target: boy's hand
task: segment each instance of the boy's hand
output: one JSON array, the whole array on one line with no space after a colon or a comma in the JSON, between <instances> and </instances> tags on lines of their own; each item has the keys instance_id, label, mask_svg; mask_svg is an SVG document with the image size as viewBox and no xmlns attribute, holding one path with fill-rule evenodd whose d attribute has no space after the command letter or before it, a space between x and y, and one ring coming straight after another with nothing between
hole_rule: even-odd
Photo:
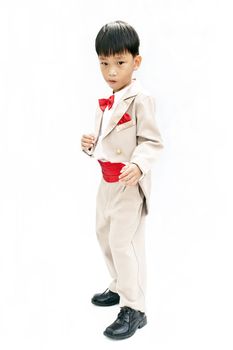
<instances>
[{"instance_id":1,"label":"boy's hand","mask_svg":"<svg viewBox=\"0 0 233 350\"><path fill-rule=\"evenodd\" d=\"M119 177L119 182L122 182L126 184L124 185L131 186L135 185L139 182L138 181L142 175L142 173L140 169L136 164L132 163L129 163L121 169L121 174Z\"/></svg>"},{"instance_id":2,"label":"boy's hand","mask_svg":"<svg viewBox=\"0 0 233 350\"><path fill-rule=\"evenodd\" d=\"M83 150L89 150L93 147L96 140L95 136L92 134L88 134L86 135L82 135L81 142L81 146Z\"/></svg>"}]
</instances>

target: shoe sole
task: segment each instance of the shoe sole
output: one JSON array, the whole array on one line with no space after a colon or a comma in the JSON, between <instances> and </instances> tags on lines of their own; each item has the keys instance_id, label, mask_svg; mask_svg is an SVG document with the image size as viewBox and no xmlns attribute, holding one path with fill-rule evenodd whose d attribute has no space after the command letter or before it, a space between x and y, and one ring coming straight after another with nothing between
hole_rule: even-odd
<instances>
[{"instance_id":1,"label":"shoe sole","mask_svg":"<svg viewBox=\"0 0 233 350\"><path fill-rule=\"evenodd\" d=\"M106 307L111 306L119 304L119 300L118 302L114 302L106 304L102 304L101 302L91 300L92 304L97 305L95 306L99 306Z\"/></svg>"},{"instance_id":2,"label":"shoe sole","mask_svg":"<svg viewBox=\"0 0 233 350\"><path fill-rule=\"evenodd\" d=\"M129 334L124 335L116 336L109 334L105 331L102 333L109 338L116 340L121 340L126 339L134 335L137 329L140 329L144 327L147 323L147 317L143 317L145 318L140 322L138 326L134 331Z\"/></svg>"}]
</instances>

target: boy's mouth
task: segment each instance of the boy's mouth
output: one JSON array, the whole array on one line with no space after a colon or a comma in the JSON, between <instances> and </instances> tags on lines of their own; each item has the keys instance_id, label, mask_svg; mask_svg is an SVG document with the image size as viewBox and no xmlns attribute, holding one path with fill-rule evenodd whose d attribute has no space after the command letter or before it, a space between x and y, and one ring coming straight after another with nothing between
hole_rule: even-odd
<instances>
[{"instance_id":1,"label":"boy's mouth","mask_svg":"<svg viewBox=\"0 0 233 350\"><path fill-rule=\"evenodd\" d=\"M114 80L108 80L109 83L116 83L118 81Z\"/></svg>"}]
</instances>

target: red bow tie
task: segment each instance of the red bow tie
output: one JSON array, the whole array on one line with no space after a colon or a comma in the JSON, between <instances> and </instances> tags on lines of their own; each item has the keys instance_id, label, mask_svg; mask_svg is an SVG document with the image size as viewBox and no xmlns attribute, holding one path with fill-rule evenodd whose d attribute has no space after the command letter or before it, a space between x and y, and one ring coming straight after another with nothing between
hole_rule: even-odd
<instances>
[{"instance_id":1,"label":"red bow tie","mask_svg":"<svg viewBox=\"0 0 233 350\"><path fill-rule=\"evenodd\" d=\"M99 105L102 111L105 111L106 107L108 107L108 109L111 109L114 102L114 95L111 96L107 99L99 99Z\"/></svg>"}]
</instances>

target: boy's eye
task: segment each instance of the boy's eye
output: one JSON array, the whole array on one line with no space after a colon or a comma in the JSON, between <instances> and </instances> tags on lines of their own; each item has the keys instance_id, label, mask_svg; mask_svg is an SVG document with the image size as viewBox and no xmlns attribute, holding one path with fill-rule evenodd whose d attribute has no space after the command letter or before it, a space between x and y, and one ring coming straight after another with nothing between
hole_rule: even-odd
<instances>
[{"instance_id":1,"label":"boy's eye","mask_svg":"<svg viewBox=\"0 0 233 350\"><path fill-rule=\"evenodd\" d=\"M100 62L101 65L107 66L109 64L106 62Z\"/></svg>"},{"instance_id":2,"label":"boy's eye","mask_svg":"<svg viewBox=\"0 0 233 350\"><path fill-rule=\"evenodd\" d=\"M126 62L122 61L118 61L118 64L121 65Z\"/></svg>"}]
</instances>

